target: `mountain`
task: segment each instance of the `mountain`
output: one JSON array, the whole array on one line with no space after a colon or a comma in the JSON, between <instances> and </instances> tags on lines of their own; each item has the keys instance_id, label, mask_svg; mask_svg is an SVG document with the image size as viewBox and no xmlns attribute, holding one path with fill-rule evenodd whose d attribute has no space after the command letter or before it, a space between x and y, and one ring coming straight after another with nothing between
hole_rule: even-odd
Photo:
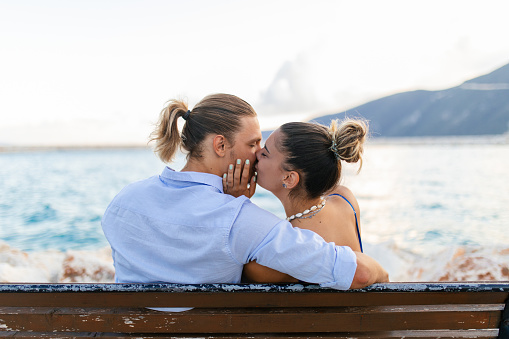
<instances>
[{"instance_id":1,"label":"mountain","mask_svg":"<svg viewBox=\"0 0 509 339\"><path fill-rule=\"evenodd\" d=\"M344 112L315 118L311 120L329 126L331 119L341 119L345 117L362 117L369 120L371 133L375 137L432 136L477 135L504 134L509 131L509 63L493 72L465 82L459 86L444 90L434 91L420 90L400 93L372 101Z\"/></svg>"}]
</instances>

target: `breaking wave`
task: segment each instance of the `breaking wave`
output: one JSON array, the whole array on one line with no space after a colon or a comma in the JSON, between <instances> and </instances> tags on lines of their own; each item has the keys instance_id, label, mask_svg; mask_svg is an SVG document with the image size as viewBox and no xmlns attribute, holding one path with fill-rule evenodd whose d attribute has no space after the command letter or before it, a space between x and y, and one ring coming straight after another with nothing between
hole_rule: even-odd
<instances>
[{"instance_id":1,"label":"breaking wave","mask_svg":"<svg viewBox=\"0 0 509 339\"><path fill-rule=\"evenodd\" d=\"M393 241L374 245L369 243L365 243L365 252L379 261L389 272L391 281L400 282L450 281L509 281L509 248L486 248L462 246L441 251L424 256L399 248ZM110 248L106 247L95 250L69 250L65 251L49 250L30 252L26 252L10 246L4 242L0 242L0 282L7 283L23 282L36 283L63 283L114 282L114 271Z\"/></svg>"}]
</instances>

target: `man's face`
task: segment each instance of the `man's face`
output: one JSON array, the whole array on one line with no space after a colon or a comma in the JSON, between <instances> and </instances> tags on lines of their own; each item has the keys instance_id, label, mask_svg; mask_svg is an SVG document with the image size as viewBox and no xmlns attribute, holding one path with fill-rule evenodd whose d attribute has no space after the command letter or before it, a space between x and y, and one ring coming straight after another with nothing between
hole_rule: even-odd
<instances>
[{"instance_id":1,"label":"man's face","mask_svg":"<svg viewBox=\"0 0 509 339\"><path fill-rule=\"evenodd\" d=\"M244 165L246 158L250 161L251 172L250 176L254 175L254 164L256 160L256 152L262 147L260 146L262 137L259 123L257 117L241 117L241 127L238 133L234 135L234 144L230 151L230 156L231 164L235 164L236 160L240 159Z\"/></svg>"}]
</instances>

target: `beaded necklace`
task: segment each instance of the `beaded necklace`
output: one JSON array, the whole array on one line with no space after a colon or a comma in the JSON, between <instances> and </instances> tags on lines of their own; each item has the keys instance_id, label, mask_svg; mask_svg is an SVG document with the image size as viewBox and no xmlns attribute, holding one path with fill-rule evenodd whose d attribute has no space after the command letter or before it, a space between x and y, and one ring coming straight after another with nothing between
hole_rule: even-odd
<instances>
[{"instance_id":1,"label":"beaded necklace","mask_svg":"<svg viewBox=\"0 0 509 339\"><path fill-rule=\"evenodd\" d=\"M326 200L322 198L321 202L318 204L311 207L300 213L298 213L286 218L287 221L290 221L297 218L304 218L304 216L312 212L314 212L312 216L313 216L324 208L326 201Z\"/></svg>"}]
</instances>

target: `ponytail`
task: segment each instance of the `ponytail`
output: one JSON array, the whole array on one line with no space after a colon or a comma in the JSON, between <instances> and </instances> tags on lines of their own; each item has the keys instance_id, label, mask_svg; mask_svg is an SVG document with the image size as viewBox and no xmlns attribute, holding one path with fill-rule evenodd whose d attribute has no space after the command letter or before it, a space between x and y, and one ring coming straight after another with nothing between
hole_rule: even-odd
<instances>
[{"instance_id":1,"label":"ponytail","mask_svg":"<svg viewBox=\"0 0 509 339\"><path fill-rule=\"evenodd\" d=\"M178 118L185 115L187 113L188 109L187 103L183 101L174 99L169 101L166 107L161 111L156 128L151 134L150 141L155 141L155 146L154 151L164 163L168 163L172 161L177 151L182 144L182 139L179 132L177 122Z\"/></svg>"}]
</instances>

